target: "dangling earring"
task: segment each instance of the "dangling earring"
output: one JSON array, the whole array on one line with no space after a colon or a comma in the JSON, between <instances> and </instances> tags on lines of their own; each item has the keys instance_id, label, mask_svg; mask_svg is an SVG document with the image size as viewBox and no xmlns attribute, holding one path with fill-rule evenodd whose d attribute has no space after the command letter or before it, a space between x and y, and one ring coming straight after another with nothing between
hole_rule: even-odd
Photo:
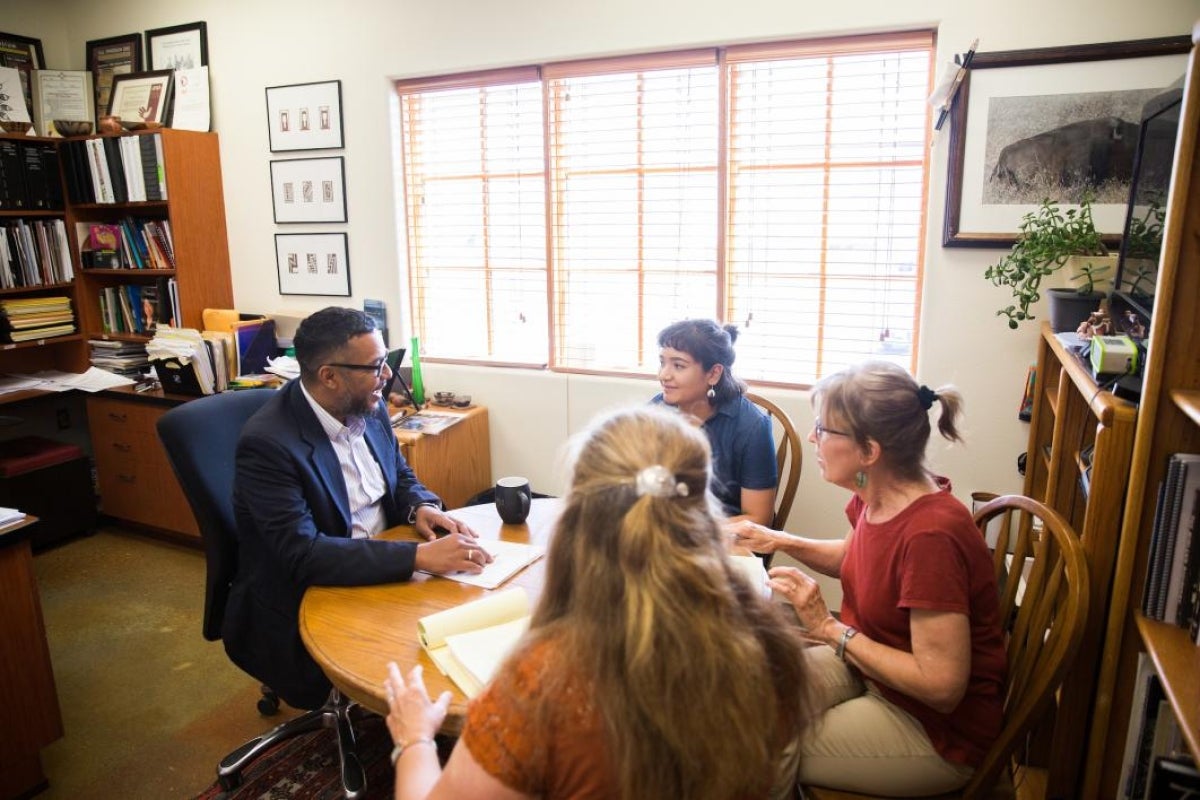
<instances>
[{"instance_id":1,"label":"dangling earring","mask_svg":"<svg viewBox=\"0 0 1200 800\"><path fill-rule=\"evenodd\" d=\"M860 470L855 473L855 484L859 489L863 488L867 485L868 479L867 472Z\"/></svg>"},{"instance_id":2,"label":"dangling earring","mask_svg":"<svg viewBox=\"0 0 1200 800\"><path fill-rule=\"evenodd\" d=\"M710 400L714 399L716 395L715 389L713 385L710 385L706 393L707 398Z\"/></svg>"}]
</instances>

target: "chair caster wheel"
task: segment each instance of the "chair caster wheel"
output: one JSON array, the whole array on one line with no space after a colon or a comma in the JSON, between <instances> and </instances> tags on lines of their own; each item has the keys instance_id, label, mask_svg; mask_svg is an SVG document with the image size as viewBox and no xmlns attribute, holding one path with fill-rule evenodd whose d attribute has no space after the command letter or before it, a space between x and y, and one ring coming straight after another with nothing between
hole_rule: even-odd
<instances>
[{"instance_id":1,"label":"chair caster wheel","mask_svg":"<svg viewBox=\"0 0 1200 800\"><path fill-rule=\"evenodd\" d=\"M276 697L270 696L264 696L257 701L257 708L261 716L272 716L278 713L279 707L279 701Z\"/></svg>"}]
</instances>

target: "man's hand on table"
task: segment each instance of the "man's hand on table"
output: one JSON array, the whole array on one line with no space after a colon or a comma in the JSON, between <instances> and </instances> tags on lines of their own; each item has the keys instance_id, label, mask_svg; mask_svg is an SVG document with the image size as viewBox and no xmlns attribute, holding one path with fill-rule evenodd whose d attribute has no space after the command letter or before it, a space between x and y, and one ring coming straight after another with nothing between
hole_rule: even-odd
<instances>
[{"instance_id":1,"label":"man's hand on table","mask_svg":"<svg viewBox=\"0 0 1200 800\"><path fill-rule=\"evenodd\" d=\"M415 558L415 569L433 573L461 572L480 573L485 565L492 562L493 558L479 543L475 533L464 523L431 506L425 506L417 510L414 526L418 534L427 541L418 545ZM438 534L443 532L444 536L438 539Z\"/></svg>"}]
</instances>

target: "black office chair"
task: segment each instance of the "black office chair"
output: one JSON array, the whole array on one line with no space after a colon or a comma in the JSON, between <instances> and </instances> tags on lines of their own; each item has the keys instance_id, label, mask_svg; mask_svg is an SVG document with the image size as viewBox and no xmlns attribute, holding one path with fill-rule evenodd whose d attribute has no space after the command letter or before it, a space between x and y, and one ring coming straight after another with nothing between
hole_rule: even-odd
<instances>
[{"instance_id":1,"label":"black office chair","mask_svg":"<svg viewBox=\"0 0 1200 800\"><path fill-rule=\"evenodd\" d=\"M237 440L246 421L274 395L274 389L253 389L212 395L177 406L160 417L156 428L167 455L196 518L202 537L206 558L206 581L203 634L209 642L220 639L227 598L237 569L238 543L232 498ZM218 781L226 792L241 784L241 771L271 746L284 739L324 727L336 730L345 798L359 798L366 787L365 772L355 750L355 739L349 715L352 704L335 689L321 708L309 711L251 740L227 755L218 766ZM263 699L259 701L259 710L265 715L276 712L279 701L265 685Z\"/></svg>"}]
</instances>

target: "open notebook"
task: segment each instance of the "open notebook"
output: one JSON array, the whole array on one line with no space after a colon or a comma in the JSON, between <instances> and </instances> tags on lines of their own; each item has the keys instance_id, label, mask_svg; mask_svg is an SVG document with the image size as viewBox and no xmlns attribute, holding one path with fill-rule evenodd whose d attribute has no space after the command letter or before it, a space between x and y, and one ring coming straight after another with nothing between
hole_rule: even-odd
<instances>
[{"instance_id":1,"label":"open notebook","mask_svg":"<svg viewBox=\"0 0 1200 800\"><path fill-rule=\"evenodd\" d=\"M524 589L518 587L488 595L478 600L421 618L417 625L422 645L441 672L451 678L470 699L477 696L527 629L530 617L530 601Z\"/></svg>"},{"instance_id":2,"label":"open notebook","mask_svg":"<svg viewBox=\"0 0 1200 800\"><path fill-rule=\"evenodd\" d=\"M481 573L458 572L438 574L442 577L487 589L495 589L526 566L540 558L544 553L544 549L535 545L510 542L502 540L481 540L478 545L493 556L493 561L484 567Z\"/></svg>"}]
</instances>

